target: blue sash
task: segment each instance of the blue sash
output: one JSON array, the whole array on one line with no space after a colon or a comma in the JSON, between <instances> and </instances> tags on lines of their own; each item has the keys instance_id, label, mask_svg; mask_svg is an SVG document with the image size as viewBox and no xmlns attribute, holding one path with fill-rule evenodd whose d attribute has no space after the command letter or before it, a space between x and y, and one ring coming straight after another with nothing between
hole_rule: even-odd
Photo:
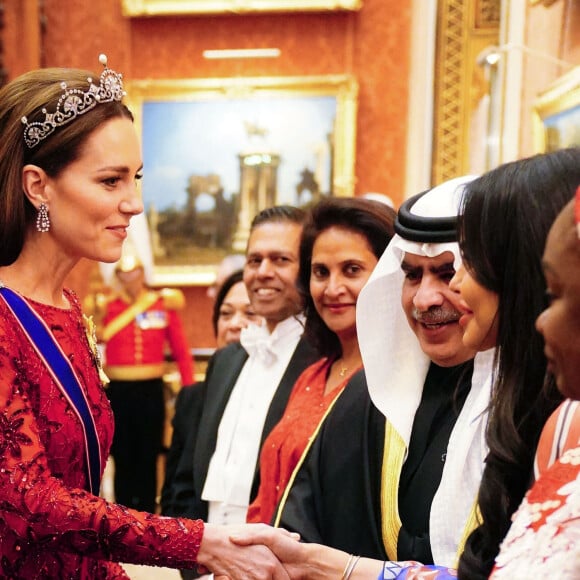
<instances>
[{"instance_id":1,"label":"blue sash","mask_svg":"<svg viewBox=\"0 0 580 580\"><path fill-rule=\"evenodd\" d=\"M5 287L0 287L0 294L19 323L28 339L49 372L58 388L62 391L80 421L84 434L87 470L88 490L95 495L99 494L101 467L100 442L97 435L95 423L84 392L72 365L46 324L22 297L15 292Z\"/></svg>"}]
</instances>

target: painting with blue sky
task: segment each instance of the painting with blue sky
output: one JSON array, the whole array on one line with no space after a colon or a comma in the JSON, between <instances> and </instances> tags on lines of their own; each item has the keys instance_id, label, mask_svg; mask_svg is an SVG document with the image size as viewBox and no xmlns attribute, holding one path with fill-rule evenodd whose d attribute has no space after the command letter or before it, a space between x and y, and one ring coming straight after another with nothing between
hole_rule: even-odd
<instances>
[{"instance_id":1,"label":"painting with blue sky","mask_svg":"<svg viewBox=\"0 0 580 580\"><path fill-rule=\"evenodd\" d=\"M241 185L240 156L259 153L278 159L273 194L275 204L300 205L309 202L310 189L304 186L305 174L318 195L332 195L334 126L337 113L337 102L335 96L259 97L236 99L220 98L192 101L150 100L143 103L142 126L144 173L142 188L145 211L149 219L157 261L170 263L215 262L232 250L232 232L236 227Z\"/></svg>"},{"instance_id":2,"label":"painting with blue sky","mask_svg":"<svg viewBox=\"0 0 580 580\"><path fill-rule=\"evenodd\" d=\"M264 98L191 102L144 102L143 107L143 145L144 167L143 193L145 205L154 203L159 211L172 206L179 208L187 202L186 190L189 176L215 174L220 175L226 198L239 191L240 184L240 169L238 155L256 148L281 154L281 162L278 173L278 203L296 203L296 187L303 169L308 168L314 172L320 182L321 191L328 191L331 172L330 161L329 140L336 114L336 97ZM263 129L264 136L248 135L248 125Z\"/></svg>"}]
</instances>

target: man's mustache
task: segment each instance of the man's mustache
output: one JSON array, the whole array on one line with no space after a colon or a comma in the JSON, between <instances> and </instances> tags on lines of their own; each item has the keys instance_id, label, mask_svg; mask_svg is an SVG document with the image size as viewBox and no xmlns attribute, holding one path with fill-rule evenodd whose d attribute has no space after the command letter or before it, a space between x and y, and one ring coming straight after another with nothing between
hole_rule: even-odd
<instances>
[{"instance_id":1,"label":"man's mustache","mask_svg":"<svg viewBox=\"0 0 580 580\"><path fill-rule=\"evenodd\" d=\"M415 307L413 308L412 313L413 318L420 323L429 324L443 324L457 321L461 317L461 313L455 309L451 309L439 306L433 306L426 311L422 311Z\"/></svg>"}]
</instances>

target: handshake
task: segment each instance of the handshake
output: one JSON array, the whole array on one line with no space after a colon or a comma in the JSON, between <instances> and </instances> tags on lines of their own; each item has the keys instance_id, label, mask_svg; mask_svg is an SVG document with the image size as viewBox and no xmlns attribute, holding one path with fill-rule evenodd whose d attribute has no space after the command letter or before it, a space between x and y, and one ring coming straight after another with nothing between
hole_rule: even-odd
<instances>
[{"instance_id":1,"label":"handshake","mask_svg":"<svg viewBox=\"0 0 580 580\"><path fill-rule=\"evenodd\" d=\"M365 559L360 560L344 552L316 544L301 543L297 534L263 524L248 524L229 526L206 524L203 538L198 555L198 566L213 572L216 580L309 580L326 579L355 580L354 570L357 565L357 578L367 578L375 580L382 569L382 562Z\"/></svg>"}]
</instances>

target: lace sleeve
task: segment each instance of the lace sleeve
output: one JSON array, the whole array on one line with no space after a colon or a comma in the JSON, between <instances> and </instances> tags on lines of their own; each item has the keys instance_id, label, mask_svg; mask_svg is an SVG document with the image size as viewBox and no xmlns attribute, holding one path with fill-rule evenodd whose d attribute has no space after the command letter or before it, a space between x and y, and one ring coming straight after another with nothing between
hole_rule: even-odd
<instances>
[{"instance_id":1,"label":"lace sleeve","mask_svg":"<svg viewBox=\"0 0 580 580\"><path fill-rule=\"evenodd\" d=\"M31 570L40 563L48 568L62 564L61 552L95 559L184 568L194 567L203 533L203 522L183 519L173 519L135 511L94 496L83 489L85 477L80 427L65 398L55 386L45 367L6 319L6 312L0 307L0 536L0 548L3 570L6 564L21 571L17 577L26 577L21 570ZM95 417L103 422L108 408L96 376L89 389ZM69 356L82 375L96 374L91 360L83 365L83 356L89 358L84 346ZM81 341L79 332L71 340L77 344ZM74 334L70 328L63 327L63 334Z\"/></svg>"}]
</instances>

